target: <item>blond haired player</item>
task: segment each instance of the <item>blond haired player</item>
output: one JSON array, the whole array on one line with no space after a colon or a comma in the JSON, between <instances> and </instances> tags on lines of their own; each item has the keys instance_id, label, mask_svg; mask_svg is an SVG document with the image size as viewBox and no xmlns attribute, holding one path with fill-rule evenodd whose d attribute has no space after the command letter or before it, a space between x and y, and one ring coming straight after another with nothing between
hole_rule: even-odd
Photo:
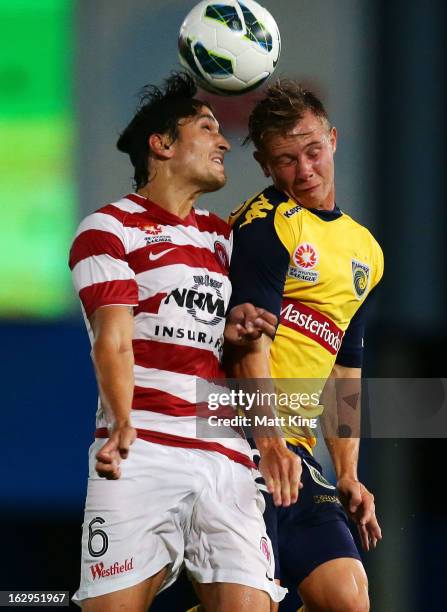
<instances>
[{"instance_id":1,"label":"blond haired player","mask_svg":"<svg viewBox=\"0 0 447 612\"><path fill-rule=\"evenodd\" d=\"M250 301L278 315L280 322L273 344L234 356L233 376L253 378L271 375L277 382L277 387L289 393L293 391L319 392L327 379L336 380L341 398L336 407L348 416L356 414L362 360L366 299L383 274L383 258L381 250L371 233L338 207L335 200L334 159L338 133L330 123L324 106L314 94L293 81L283 80L271 86L252 111L249 122L249 136L255 146L255 156L266 177L271 177L273 184L235 210L230 219L235 237L231 273L233 291L231 303L235 305ZM294 409L278 407L285 420L285 432L289 445L303 461L303 488L297 503L287 508L277 508L266 493L267 508L264 515L275 553L277 578L292 590L298 589L306 612L362 612L369 609L367 577L349 529L346 514L357 523L363 547L367 550L382 537L375 514L373 496L358 479L357 466L359 443L358 429L350 433L342 419L340 437L330 434L328 445L336 471L338 492L321 474L321 468L311 454L316 441L312 427L297 427L288 417L296 415ZM298 411L301 416L315 417L322 408L302 404ZM280 609L289 611L297 608L281 604Z\"/></svg>"}]
</instances>

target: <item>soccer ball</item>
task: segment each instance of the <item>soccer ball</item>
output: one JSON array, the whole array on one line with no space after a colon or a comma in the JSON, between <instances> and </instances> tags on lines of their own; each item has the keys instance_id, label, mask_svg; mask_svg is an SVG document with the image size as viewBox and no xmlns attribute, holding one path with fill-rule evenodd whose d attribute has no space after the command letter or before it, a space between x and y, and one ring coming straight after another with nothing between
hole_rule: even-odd
<instances>
[{"instance_id":1,"label":"soccer ball","mask_svg":"<svg viewBox=\"0 0 447 612\"><path fill-rule=\"evenodd\" d=\"M232 95L244 93L257 87L271 75L278 62L281 44L279 31L275 21L270 13L253 0L222 0L218 2L203 0L192 9L185 19L181 27L179 37L179 61L196 76L200 85L212 93Z\"/></svg>"}]
</instances>

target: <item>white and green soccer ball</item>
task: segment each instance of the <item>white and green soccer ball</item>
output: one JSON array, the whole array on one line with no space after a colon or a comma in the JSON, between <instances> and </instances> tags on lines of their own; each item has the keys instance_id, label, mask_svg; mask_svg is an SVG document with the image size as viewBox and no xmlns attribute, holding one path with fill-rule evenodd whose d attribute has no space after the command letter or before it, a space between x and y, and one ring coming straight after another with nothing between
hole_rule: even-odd
<instances>
[{"instance_id":1,"label":"white and green soccer ball","mask_svg":"<svg viewBox=\"0 0 447 612\"><path fill-rule=\"evenodd\" d=\"M201 86L211 92L219 94L242 94L259 86L271 75L277 64L280 54L281 44L279 31L276 23L270 12L253 0L224 0L213 2L209 0L203 0L192 9L185 19L181 27L179 37L179 55L181 63L196 76Z\"/></svg>"}]
</instances>

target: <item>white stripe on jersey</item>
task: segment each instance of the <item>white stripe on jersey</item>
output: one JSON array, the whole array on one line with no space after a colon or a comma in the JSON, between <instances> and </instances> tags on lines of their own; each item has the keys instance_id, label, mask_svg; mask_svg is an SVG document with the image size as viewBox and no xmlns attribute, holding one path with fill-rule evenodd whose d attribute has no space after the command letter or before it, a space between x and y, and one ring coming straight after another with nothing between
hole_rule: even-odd
<instances>
[{"instance_id":1,"label":"white stripe on jersey","mask_svg":"<svg viewBox=\"0 0 447 612\"><path fill-rule=\"evenodd\" d=\"M75 238L85 231L92 230L98 230L108 232L115 235L122 241L124 237L124 228L121 222L111 215L99 212L95 212L88 216L81 222L75 235Z\"/></svg>"},{"instance_id":2,"label":"white stripe on jersey","mask_svg":"<svg viewBox=\"0 0 447 612\"><path fill-rule=\"evenodd\" d=\"M73 276L75 287L78 292L83 289L93 284L117 280L131 280L135 279L134 272L125 261L116 259L109 255L94 255L86 258L77 263L73 270Z\"/></svg>"},{"instance_id":3,"label":"white stripe on jersey","mask_svg":"<svg viewBox=\"0 0 447 612\"><path fill-rule=\"evenodd\" d=\"M218 331L214 331L212 326L198 322L195 323L194 332L196 340L191 340L185 332L184 338L176 336L174 337L161 335L164 328L178 328L176 322L170 317L163 317L158 314L144 313L138 313L134 318L134 334L133 338L136 340L155 340L161 343L173 344L212 351L215 356L220 359L219 347L215 345L221 337ZM205 334L205 341L200 343L197 339L200 333ZM156 326L158 326L158 334L156 334Z\"/></svg>"}]
</instances>

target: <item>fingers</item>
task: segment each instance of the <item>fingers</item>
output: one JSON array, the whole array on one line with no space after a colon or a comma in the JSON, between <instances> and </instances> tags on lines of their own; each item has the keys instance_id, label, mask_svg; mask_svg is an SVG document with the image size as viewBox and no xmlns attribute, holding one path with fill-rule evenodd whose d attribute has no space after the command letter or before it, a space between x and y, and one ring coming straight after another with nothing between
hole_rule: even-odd
<instances>
[{"instance_id":1,"label":"fingers","mask_svg":"<svg viewBox=\"0 0 447 612\"><path fill-rule=\"evenodd\" d=\"M126 427L122 432L119 438L118 448L119 454L122 459L126 459L129 454L129 448L131 444L135 441L136 437L136 432L134 428L130 427Z\"/></svg>"},{"instance_id":2,"label":"fingers","mask_svg":"<svg viewBox=\"0 0 447 612\"><path fill-rule=\"evenodd\" d=\"M357 521L362 524L368 524L375 515L375 511L374 496L368 491L364 485L360 484L360 490L361 498L360 503L357 507Z\"/></svg>"},{"instance_id":3,"label":"fingers","mask_svg":"<svg viewBox=\"0 0 447 612\"><path fill-rule=\"evenodd\" d=\"M368 551L372 549L376 548L377 544L382 538L382 534L381 529L374 512L368 523L364 524L358 524L358 530L363 550Z\"/></svg>"},{"instance_id":4,"label":"fingers","mask_svg":"<svg viewBox=\"0 0 447 612\"><path fill-rule=\"evenodd\" d=\"M275 319L275 323L272 324L258 317L254 322L254 329L259 333L263 333L269 337L273 339L276 333L276 316Z\"/></svg>"},{"instance_id":5,"label":"fingers","mask_svg":"<svg viewBox=\"0 0 447 612\"><path fill-rule=\"evenodd\" d=\"M257 319L260 319L264 321L268 324L274 326L276 326L277 322L277 316L272 313L261 308L256 308L257 314Z\"/></svg>"},{"instance_id":6,"label":"fingers","mask_svg":"<svg viewBox=\"0 0 447 612\"><path fill-rule=\"evenodd\" d=\"M368 552L370 548L369 535L366 525L360 524L358 526L358 531L360 538L362 547L364 551Z\"/></svg>"},{"instance_id":7,"label":"fingers","mask_svg":"<svg viewBox=\"0 0 447 612\"><path fill-rule=\"evenodd\" d=\"M296 502L298 498L298 494L300 486L301 466L301 461L296 455L284 447L283 451L279 454L273 453L269 456L263 457L259 466L265 480L267 488L272 495L274 505L287 507Z\"/></svg>"},{"instance_id":8,"label":"fingers","mask_svg":"<svg viewBox=\"0 0 447 612\"><path fill-rule=\"evenodd\" d=\"M360 486L360 482L356 482L354 486L350 488L349 495L349 513L355 514L359 509L362 503L362 498Z\"/></svg>"},{"instance_id":9,"label":"fingers","mask_svg":"<svg viewBox=\"0 0 447 612\"><path fill-rule=\"evenodd\" d=\"M112 433L109 439L96 454L97 461L95 467L96 471L100 477L108 479L119 479L121 475L120 463L122 459L126 459L129 454L129 448L136 438L136 430L132 427L127 425Z\"/></svg>"},{"instance_id":10,"label":"fingers","mask_svg":"<svg viewBox=\"0 0 447 612\"><path fill-rule=\"evenodd\" d=\"M121 475L121 470L119 466L119 462L114 458L105 456L99 460L97 455L97 461L95 467L96 473L101 477L112 480L119 479Z\"/></svg>"},{"instance_id":11,"label":"fingers","mask_svg":"<svg viewBox=\"0 0 447 612\"><path fill-rule=\"evenodd\" d=\"M301 475L302 469L301 462L295 454L296 461L291 461L290 472L290 487L291 503L295 503L298 499L299 490L302 486L301 479Z\"/></svg>"}]
</instances>

